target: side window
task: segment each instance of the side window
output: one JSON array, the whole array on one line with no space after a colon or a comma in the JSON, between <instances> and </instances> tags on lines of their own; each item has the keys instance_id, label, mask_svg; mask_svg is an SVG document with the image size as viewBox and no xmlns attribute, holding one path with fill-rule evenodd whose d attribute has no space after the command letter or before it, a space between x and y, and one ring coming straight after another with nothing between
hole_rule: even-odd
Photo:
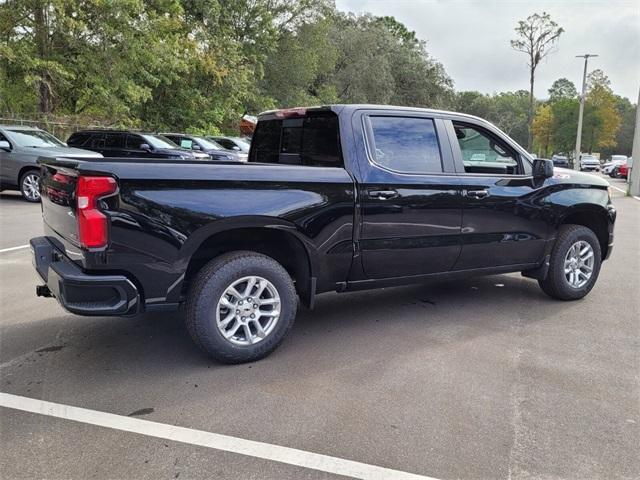
<instances>
[{"instance_id":1,"label":"side window","mask_svg":"<svg viewBox=\"0 0 640 480\"><path fill-rule=\"evenodd\" d=\"M147 142L141 137L142 136L136 135L128 134L126 138L126 148L139 150L141 145Z\"/></svg>"},{"instance_id":2,"label":"side window","mask_svg":"<svg viewBox=\"0 0 640 480\"><path fill-rule=\"evenodd\" d=\"M87 141L91 136L91 133L78 132L77 133L73 133L69 139L68 139L67 143L71 145L82 146L84 146Z\"/></svg>"},{"instance_id":3,"label":"side window","mask_svg":"<svg viewBox=\"0 0 640 480\"><path fill-rule=\"evenodd\" d=\"M443 171L440 151L434 123L432 119L415 117L379 116L370 116L368 119L370 130L368 141L371 155L374 162L383 167L397 172L426 174L431 173L439 173Z\"/></svg>"},{"instance_id":4,"label":"side window","mask_svg":"<svg viewBox=\"0 0 640 480\"><path fill-rule=\"evenodd\" d=\"M230 140L226 139L216 139L215 141L226 149L233 149L233 148L235 145L235 143Z\"/></svg>"},{"instance_id":5,"label":"side window","mask_svg":"<svg viewBox=\"0 0 640 480\"><path fill-rule=\"evenodd\" d=\"M124 147L125 139L125 135L118 133L109 133L105 135L105 142L104 144L105 148L120 149Z\"/></svg>"},{"instance_id":6,"label":"side window","mask_svg":"<svg viewBox=\"0 0 640 480\"><path fill-rule=\"evenodd\" d=\"M101 133L96 133L91 135L90 144L91 148L103 148L104 146L104 135Z\"/></svg>"},{"instance_id":7,"label":"side window","mask_svg":"<svg viewBox=\"0 0 640 480\"><path fill-rule=\"evenodd\" d=\"M469 125L454 122L454 127L457 139L459 144L466 173L482 173L504 175L514 175L520 173L517 158L517 154L509 147L489 133L477 127Z\"/></svg>"}]
</instances>

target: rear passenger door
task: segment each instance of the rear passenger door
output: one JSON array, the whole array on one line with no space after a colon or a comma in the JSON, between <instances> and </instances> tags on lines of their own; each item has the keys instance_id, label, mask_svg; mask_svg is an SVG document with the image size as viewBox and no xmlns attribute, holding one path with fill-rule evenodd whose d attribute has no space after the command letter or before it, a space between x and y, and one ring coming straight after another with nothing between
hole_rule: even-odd
<instances>
[{"instance_id":1,"label":"rear passenger door","mask_svg":"<svg viewBox=\"0 0 640 480\"><path fill-rule=\"evenodd\" d=\"M366 146L366 159L360 161L360 192L362 223L359 242L365 276L372 279L418 275L449 271L457 259L461 249L461 234L462 212L459 182L455 174L451 149L443 121L417 112L398 113L383 111L364 112L353 120L363 129Z\"/></svg>"}]
</instances>

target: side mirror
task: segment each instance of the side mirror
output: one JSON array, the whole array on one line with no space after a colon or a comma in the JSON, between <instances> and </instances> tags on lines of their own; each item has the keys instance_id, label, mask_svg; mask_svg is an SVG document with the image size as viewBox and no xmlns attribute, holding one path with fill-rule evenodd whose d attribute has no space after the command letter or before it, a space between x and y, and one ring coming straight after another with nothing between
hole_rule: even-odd
<instances>
[{"instance_id":1,"label":"side mirror","mask_svg":"<svg viewBox=\"0 0 640 480\"><path fill-rule=\"evenodd\" d=\"M237 151L241 151L241 148L235 145L232 148L232 150Z\"/></svg>"},{"instance_id":2,"label":"side mirror","mask_svg":"<svg viewBox=\"0 0 640 480\"><path fill-rule=\"evenodd\" d=\"M8 141L0 141L0 149L4 150L9 151L11 150L11 146Z\"/></svg>"},{"instance_id":3,"label":"side mirror","mask_svg":"<svg viewBox=\"0 0 640 480\"><path fill-rule=\"evenodd\" d=\"M201 149L200 145L194 143L193 145L192 143L191 149L196 150L201 150Z\"/></svg>"},{"instance_id":4,"label":"side mirror","mask_svg":"<svg viewBox=\"0 0 640 480\"><path fill-rule=\"evenodd\" d=\"M554 173L554 168L552 160L542 159L535 158L533 164L533 177L537 179L544 179L552 177Z\"/></svg>"},{"instance_id":5,"label":"side mirror","mask_svg":"<svg viewBox=\"0 0 640 480\"><path fill-rule=\"evenodd\" d=\"M139 147L141 150L150 151L151 149L150 145L146 143L144 143L139 146Z\"/></svg>"}]
</instances>

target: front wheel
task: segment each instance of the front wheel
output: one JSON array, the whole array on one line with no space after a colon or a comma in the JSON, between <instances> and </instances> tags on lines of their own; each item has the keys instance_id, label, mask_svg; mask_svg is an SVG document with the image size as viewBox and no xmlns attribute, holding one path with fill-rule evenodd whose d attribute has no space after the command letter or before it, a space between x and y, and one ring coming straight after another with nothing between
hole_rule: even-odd
<instances>
[{"instance_id":1,"label":"front wheel","mask_svg":"<svg viewBox=\"0 0 640 480\"><path fill-rule=\"evenodd\" d=\"M291 277L280 264L268 256L248 251L239 251L223 255L209 262L197 275L189 291L186 306L186 326L196 344L210 356L220 362L232 364L254 361L265 357L278 347L293 325L297 307L297 296Z\"/></svg>"},{"instance_id":2,"label":"front wheel","mask_svg":"<svg viewBox=\"0 0 640 480\"><path fill-rule=\"evenodd\" d=\"M29 170L21 175L20 180L20 191L24 199L30 202L40 202L40 174L38 170Z\"/></svg>"},{"instance_id":3,"label":"front wheel","mask_svg":"<svg viewBox=\"0 0 640 480\"><path fill-rule=\"evenodd\" d=\"M582 298L588 294L595 284L598 277L601 265L601 251L599 242L594 232L589 228L579 225L563 225L560 230L551 254L549 271L545 279L539 281L539 285L546 294L554 298L562 300L574 300Z\"/></svg>"}]
</instances>

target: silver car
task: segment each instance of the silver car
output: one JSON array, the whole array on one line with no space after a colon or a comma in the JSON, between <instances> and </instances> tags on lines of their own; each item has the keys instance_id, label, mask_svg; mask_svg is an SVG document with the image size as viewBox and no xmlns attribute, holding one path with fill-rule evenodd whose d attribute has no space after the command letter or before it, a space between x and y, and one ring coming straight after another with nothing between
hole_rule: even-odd
<instances>
[{"instance_id":1,"label":"silver car","mask_svg":"<svg viewBox=\"0 0 640 480\"><path fill-rule=\"evenodd\" d=\"M47 132L38 128L23 126L0 125L0 190L18 190L27 201L34 202L40 201L40 193L39 189L40 175L39 168L36 162L38 157L45 156L68 157L84 157L103 158L100 153L75 148L71 148Z\"/></svg>"}]
</instances>

